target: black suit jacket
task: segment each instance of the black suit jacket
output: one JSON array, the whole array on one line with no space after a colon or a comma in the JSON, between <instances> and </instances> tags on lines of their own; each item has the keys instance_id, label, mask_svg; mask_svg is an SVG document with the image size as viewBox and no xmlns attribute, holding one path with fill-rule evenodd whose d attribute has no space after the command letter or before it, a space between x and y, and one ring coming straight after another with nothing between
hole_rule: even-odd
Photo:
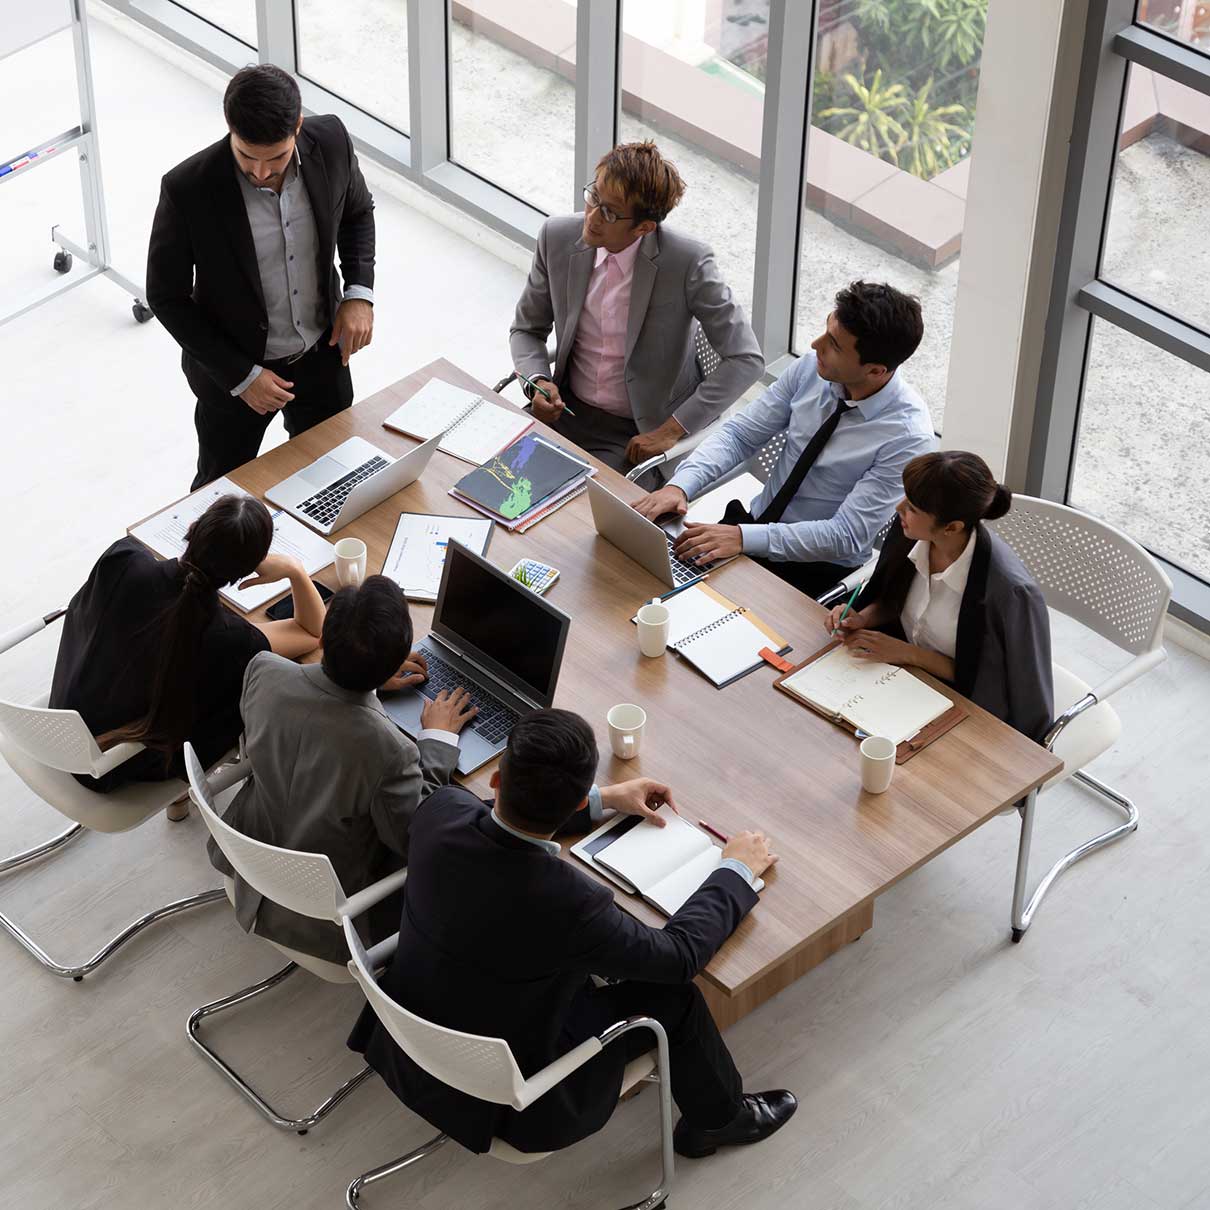
<instances>
[{"instance_id":1,"label":"black suit jacket","mask_svg":"<svg viewBox=\"0 0 1210 1210\"><path fill-rule=\"evenodd\" d=\"M151 231L147 268L147 300L160 321L182 347L182 365L192 386L202 372L225 392L235 388L264 357L268 323L252 235L228 137L222 139L178 165L162 178L161 193ZM344 283L373 287L375 239L372 198L361 173L350 138L341 121L332 115L305 118L296 141L301 173L314 213L318 240L319 281L328 283L329 324L334 316L341 292L334 264L337 250Z\"/></svg>"},{"instance_id":2,"label":"black suit jacket","mask_svg":"<svg viewBox=\"0 0 1210 1210\"><path fill-rule=\"evenodd\" d=\"M976 544L960 609L956 638L954 687L963 695L1033 739L1042 742L1053 720L1053 680L1049 617L1041 590L1009 546L985 525L977 525L974 539ZM855 604L858 609L880 600L892 611L893 621L881 628L898 637L905 637L898 620L916 572L908 556L915 543L904 535L897 517L887 534L874 573Z\"/></svg>"},{"instance_id":3,"label":"black suit jacket","mask_svg":"<svg viewBox=\"0 0 1210 1210\"><path fill-rule=\"evenodd\" d=\"M460 786L437 790L417 812L411 826L409 869L398 949L381 985L401 1005L429 1020L457 1030L507 1039L522 1073L529 1077L594 1032L577 1019L575 1000L584 995L589 974L660 983L688 983L703 968L758 899L735 872L717 870L661 930L644 925L618 907L611 892L572 865L501 829L479 799ZM611 1046L520 1114L510 1108L476 1100L434 1080L400 1050L367 1007L350 1040L407 1106L472 1151L485 1151L496 1136L529 1153L563 1148L601 1129L616 1105L625 1061L624 1047Z\"/></svg>"}]
</instances>

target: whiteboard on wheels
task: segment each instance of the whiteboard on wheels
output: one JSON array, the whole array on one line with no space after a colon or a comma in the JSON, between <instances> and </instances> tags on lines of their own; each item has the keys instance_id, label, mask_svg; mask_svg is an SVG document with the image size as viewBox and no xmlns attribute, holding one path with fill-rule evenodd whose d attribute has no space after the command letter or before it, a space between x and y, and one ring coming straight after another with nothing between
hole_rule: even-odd
<instances>
[{"instance_id":1,"label":"whiteboard on wheels","mask_svg":"<svg viewBox=\"0 0 1210 1210\"><path fill-rule=\"evenodd\" d=\"M70 26L72 22L72 0L0 0L0 60Z\"/></svg>"}]
</instances>

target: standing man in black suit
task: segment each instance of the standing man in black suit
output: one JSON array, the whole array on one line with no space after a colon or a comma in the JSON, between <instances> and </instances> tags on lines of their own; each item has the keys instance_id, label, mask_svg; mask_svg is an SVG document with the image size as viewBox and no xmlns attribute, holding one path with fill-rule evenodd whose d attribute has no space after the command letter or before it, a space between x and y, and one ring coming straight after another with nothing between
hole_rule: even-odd
<instances>
[{"instance_id":1,"label":"standing man in black suit","mask_svg":"<svg viewBox=\"0 0 1210 1210\"><path fill-rule=\"evenodd\" d=\"M409 871L397 951L381 985L400 1005L445 1028L506 1039L523 1074L528 1077L588 1038L633 1015L649 1015L664 1025L670 1043L671 1091L682 1115L673 1137L679 1155L695 1158L711 1154L720 1146L756 1143L781 1128L797 1107L787 1090L744 1095L739 1073L693 980L758 901L752 884L775 860L762 833L742 832L727 843L723 862L662 929L648 927L617 907L612 892L560 857L553 835L564 830L577 810L592 821L606 809L646 816L672 797L668 788L647 778L598 789L592 782L599 758L592 730L582 718L565 710L533 711L516 724L491 784L498 797L490 808L461 786L438 789L417 812L411 825ZM349 1040L409 1108L469 1149L483 1153L497 1137L524 1152L560 1150L601 1129L615 1108L625 1064L653 1046L649 1031L635 1031L606 1049L524 1111L477 1100L435 1080L406 1056L367 1007ZM598 989L590 974L622 980Z\"/></svg>"},{"instance_id":2,"label":"standing man in black suit","mask_svg":"<svg viewBox=\"0 0 1210 1210\"><path fill-rule=\"evenodd\" d=\"M182 368L196 398L195 421L200 448L194 490L255 457L271 417L280 410L291 438L352 404L353 394L348 362L372 337L375 230L372 200L344 125L335 116L302 117L299 87L288 73L268 63L242 69L231 79L223 99L229 134L164 175L148 251L147 299L159 319L182 348ZM333 261L339 252L342 292Z\"/></svg>"}]
</instances>

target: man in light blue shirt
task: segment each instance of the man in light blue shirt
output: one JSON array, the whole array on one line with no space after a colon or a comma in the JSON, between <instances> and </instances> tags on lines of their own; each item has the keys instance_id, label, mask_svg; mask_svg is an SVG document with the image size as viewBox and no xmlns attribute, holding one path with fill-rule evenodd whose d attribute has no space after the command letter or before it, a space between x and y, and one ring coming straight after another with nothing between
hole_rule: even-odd
<instances>
[{"instance_id":1,"label":"man in light blue shirt","mask_svg":"<svg viewBox=\"0 0 1210 1210\"><path fill-rule=\"evenodd\" d=\"M924 331L919 301L887 285L857 281L839 292L823 334L766 392L707 439L680 467L666 486L636 503L635 508L647 518L686 513L689 502L782 433L786 442L763 490L746 505L732 500L720 525L688 524L676 547L679 558L707 563L745 553L811 596L820 595L870 558L875 538L902 495L902 469L914 457L937 447L931 419L919 394L902 379L900 366L915 352Z\"/></svg>"}]
</instances>

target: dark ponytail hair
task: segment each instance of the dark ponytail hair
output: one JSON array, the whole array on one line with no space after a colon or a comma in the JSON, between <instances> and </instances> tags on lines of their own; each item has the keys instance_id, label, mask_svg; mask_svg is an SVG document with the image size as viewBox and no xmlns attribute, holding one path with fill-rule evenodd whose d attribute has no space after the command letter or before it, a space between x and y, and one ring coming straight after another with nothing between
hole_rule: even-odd
<instances>
[{"instance_id":1,"label":"dark ponytail hair","mask_svg":"<svg viewBox=\"0 0 1210 1210\"><path fill-rule=\"evenodd\" d=\"M199 650L202 636L219 606L218 589L250 575L268 554L273 534L272 518L264 504L253 497L228 495L218 498L188 529L185 550L179 561L180 581L178 598L154 624L159 655L149 690L149 708L144 717L97 738L102 749L131 740L165 753L169 761L188 737L193 722Z\"/></svg>"},{"instance_id":2,"label":"dark ponytail hair","mask_svg":"<svg viewBox=\"0 0 1210 1210\"><path fill-rule=\"evenodd\" d=\"M904 493L913 507L934 517L938 527L958 520L970 531L981 520L994 520L1005 515L1011 507L1013 493L996 481L985 461L975 453L951 450L934 452L918 456L908 463L903 472Z\"/></svg>"}]
</instances>

